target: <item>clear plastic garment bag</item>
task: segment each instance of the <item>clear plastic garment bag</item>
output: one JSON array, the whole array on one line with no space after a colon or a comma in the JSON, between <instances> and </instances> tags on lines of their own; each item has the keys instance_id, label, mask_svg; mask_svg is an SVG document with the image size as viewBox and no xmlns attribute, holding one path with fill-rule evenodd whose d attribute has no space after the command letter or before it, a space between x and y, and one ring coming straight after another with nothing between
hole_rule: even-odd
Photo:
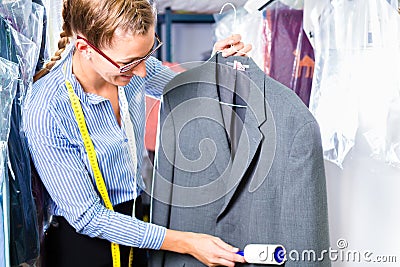
<instances>
[{"instance_id":1,"label":"clear plastic garment bag","mask_svg":"<svg viewBox=\"0 0 400 267\"><path fill-rule=\"evenodd\" d=\"M358 0L354 1L344 0L331 1L331 6L321 15L320 32L315 35L315 47L316 61L310 109L320 123L325 158L341 167L346 156L354 145L356 134L361 133L369 144L373 156L394 165L400 166L400 138L398 134L400 125L398 107L400 92L400 82L398 75L400 68L400 27L399 16L394 8L385 0Z\"/></svg>"},{"instance_id":2,"label":"clear plastic garment bag","mask_svg":"<svg viewBox=\"0 0 400 267\"><path fill-rule=\"evenodd\" d=\"M9 251L8 246L9 241L8 224L9 211L8 207L9 203L9 195L7 165L7 159L8 155L7 150L7 144L10 128L10 120L12 104L15 96L18 75L18 65L15 63L0 57L0 112L1 110L0 119L0 194L0 266L9 266L9 259L8 255Z\"/></svg>"},{"instance_id":3,"label":"clear plastic garment bag","mask_svg":"<svg viewBox=\"0 0 400 267\"><path fill-rule=\"evenodd\" d=\"M238 8L236 18L231 10L223 14L214 16L217 22L215 26L215 35L217 40L225 38L233 33L240 33L244 43L251 43L252 49L248 54L267 75L285 85L294 91L302 100L307 107L309 102L314 66L314 54L313 49L303 29L303 18L302 1L290 0L273 1L260 11L249 12L244 8Z\"/></svg>"},{"instance_id":4,"label":"clear plastic garment bag","mask_svg":"<svg viewBox=\"0 0 400 267\"><path fill-rule=\"evenodd\" d=\"M17 266L24 263L32 266L39 255L39 237L36 207L33 196L31 180L31 168L29 152L24 134L22 130L24 105L31 91L35 69L38 62L40 49L43 38L42 33L43 29L44 7L29 0L21 0L17 1L1 1L0 6L0 14L4 24L2 31L8 35L0 56L17 64L19 69L14 72L18 76L16 80L17 86L12 106L10 120L10 131L7 142L8 150L7 164L9 192L9 219L5 218L9 225L10 240L6 246L10 248L10 266Z\"/></svg>"},{"instance_id":5,"label":"clear plastic garment bag","mask_svg":"<svg viewBox=\"0 0 400 267\"><path fill-rule=\"evenodd\" d=\"M398 266L400 246L399 229L400 216L398 211L400 180L399 156L400 120L400 16L389 0L334 0L322 11L314 32L315 68L310 107L320 126L324 152L328 194L328 202L331 248L345 255L343 259L332 257L334 267L381 266L385 259L384 266ZM351 258L349 253L356 257Z\"/></svg>"}]
</instances>

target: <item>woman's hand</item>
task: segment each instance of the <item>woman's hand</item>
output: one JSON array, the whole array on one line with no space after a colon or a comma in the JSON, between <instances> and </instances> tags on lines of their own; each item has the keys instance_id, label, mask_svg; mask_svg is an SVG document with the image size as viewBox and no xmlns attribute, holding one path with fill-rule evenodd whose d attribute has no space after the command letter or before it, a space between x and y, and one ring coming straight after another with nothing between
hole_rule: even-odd
<instances>
[{"instance_id":1,"label":"woman's hand","mask_svg":"<svg viewBox=\"0 0 400 267\"><path fill-rule=\"evenodd\" d=\"M168 229L164 242L161 249L191 255L207 266L225 266L234 267L236 262L244 263L244 257L237 254L238 248L235 248L221 240L221 239L210 235L176 231Z\"/></svg>"},{"instance_id":2,"label":"woman's hand","mask_svg":"<svg viewBox=\"0 0 400 267\"><path fill-rule=\"evenodd\" d=\"M217 52L217 51L221 51L223 57L234 56L246 56L249 51L251 51L252 47L250 43L245 45L242 41L241 43L241 35L239 34L233 34L227 38L216 42L213 49L213 54Z\"/></svg>"},{"instance_id":3,"label":"woman's hand","mask_svg":"<svg viewBox=\"0 0 400 267\"><path fill-rule=\"evenodd\" d=\"M244 262L244 258L236 253L239 249L235 248L221 240L221 239L213 236L202 234L194 234L192 241L192 251L190 254L203 263L208 266L235 266L235 262Z\"/></svg>"}]
</instances>

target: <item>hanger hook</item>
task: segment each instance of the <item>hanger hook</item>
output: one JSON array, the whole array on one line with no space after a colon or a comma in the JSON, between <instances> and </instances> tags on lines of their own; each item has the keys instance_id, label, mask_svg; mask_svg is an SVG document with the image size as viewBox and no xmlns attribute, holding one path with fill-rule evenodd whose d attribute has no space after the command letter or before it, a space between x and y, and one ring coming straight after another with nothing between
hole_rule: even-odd
<instances>
[{"instance_id":1,"label":"hanger hook","mask_svg":"<svg viewBox=\"0 0 400 267\"><path fill-rule=\"evenodd\" d=\"M228 2L224 4L221 9L219 13L220 14L222 14L223 11L226 6L229 5L233 8L234 12L234 16L233 29L238 29L236 28L237 16L237 12L236 8L233 3ZM247 53L239 51L236 49L235 49L237 53L240 53L244 55L248 55ZM234 47L233 43L232 45L231 43L231 47ZM233 35L233 30L231 32Z\"/></svg>"},{"instance_id":2,"label":"hanger hook","mask_svg":"<svg viewBox=\"0 0 400 267\"><path fill-rule=\"evenodd\" d=\"M235 5L229 2L228 2L224 4L221 9L219 13L220 14L222 14L223 11L226 6L229 5L233 8L234 12L234 18L233 25L233 29L236 29L237 11L235 6L233 6ZM232 31L233 33L233 30Z\"/></svg>"}]
</instances>

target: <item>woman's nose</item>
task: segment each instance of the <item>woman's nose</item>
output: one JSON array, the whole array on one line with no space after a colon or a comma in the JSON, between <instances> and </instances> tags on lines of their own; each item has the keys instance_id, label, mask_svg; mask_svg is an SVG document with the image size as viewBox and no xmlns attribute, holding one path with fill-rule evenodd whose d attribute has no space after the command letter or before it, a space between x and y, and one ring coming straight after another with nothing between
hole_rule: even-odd
<instances>
[{"instance_id":1,"label":"woman's nose","mask_svg":"<svg viewBox=\"0 0 400 267\"><path fill-rule=\"evenodd\" d=\"M144 78L146 75L146 65L144 60L143 62L142 62L132 69L132 73L136 76L138 76Z\"/></svg>"}]
</instances>

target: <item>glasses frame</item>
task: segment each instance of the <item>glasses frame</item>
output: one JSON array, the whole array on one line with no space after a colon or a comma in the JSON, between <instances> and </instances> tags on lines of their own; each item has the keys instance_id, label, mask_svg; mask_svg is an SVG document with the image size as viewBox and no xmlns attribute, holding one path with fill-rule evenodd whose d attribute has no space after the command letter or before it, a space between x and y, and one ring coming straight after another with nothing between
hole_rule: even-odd
<instances>
[{"instance_id":1,"label":"glasses frame","mask_svg":"<svg viewBox=\"0 0 400 267\"><path fill-rule=\"evenodd\" d=\"M124 73L134 68L154 54L163 44L156 32L155 37L158 43L156 47L146 55L143 57L133 61L125 65L121 66L113 60L98 48L90 42L85 38L81 36L77 35L77 39L80 39L84 41L99 54L112 64L119 69L120 73Z\"/></svg>"}]
</instances>

